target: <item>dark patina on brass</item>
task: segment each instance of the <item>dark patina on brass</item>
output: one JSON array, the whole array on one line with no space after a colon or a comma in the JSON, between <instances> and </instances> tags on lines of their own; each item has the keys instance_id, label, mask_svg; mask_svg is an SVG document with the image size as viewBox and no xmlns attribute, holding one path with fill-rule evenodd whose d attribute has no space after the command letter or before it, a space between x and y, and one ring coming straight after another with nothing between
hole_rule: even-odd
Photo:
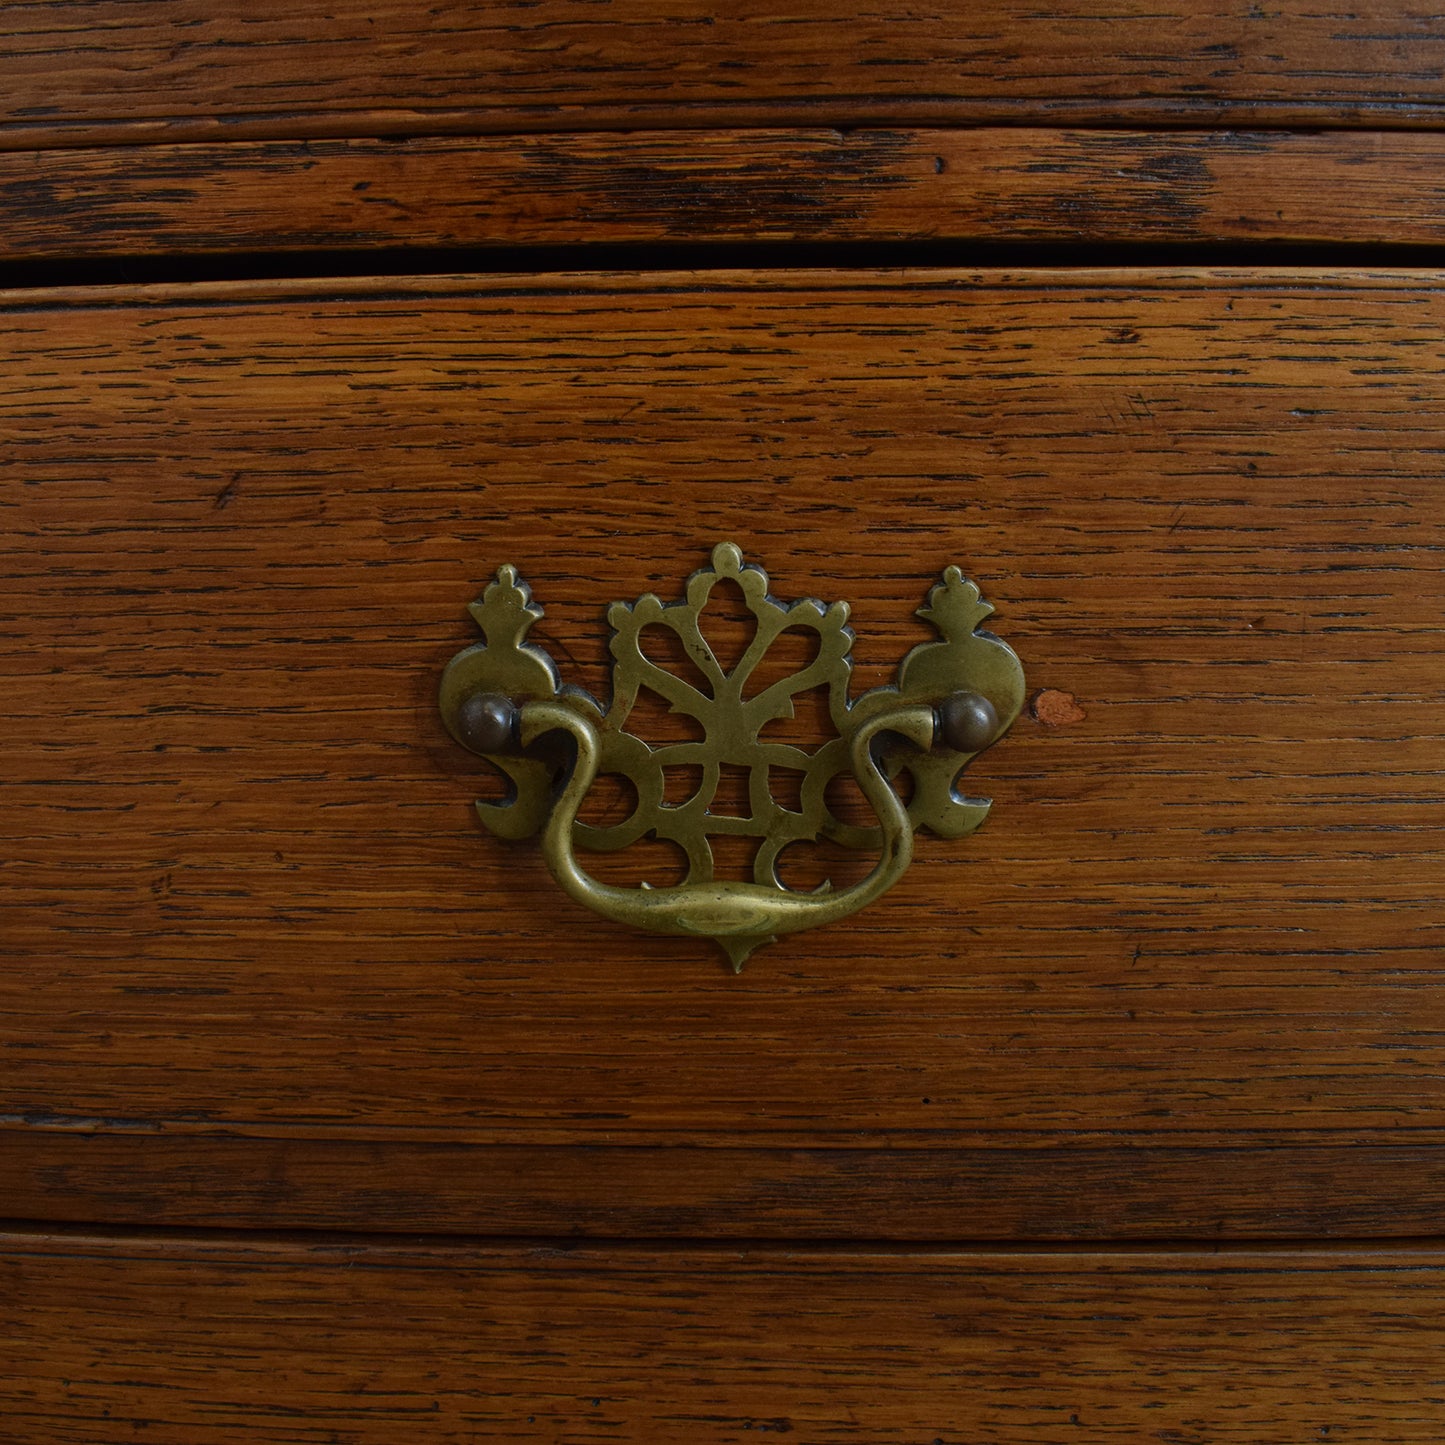
<instances>
[{"instance_id":1,"label":"dark patina on brass","mask_svg":"<svg viewBox=\"0 0 1445 1445\"><path fill-rule=\"evenodd\" d=\"M767 574L725 542L686 583L684 600L666 604L653 594L610 606L613 693L605 708L584 691L562 684L550 656L524 639L542 613L512 566L504 566L471 611L486 640L455 656L442 675L441 715L455 739L500 767L513 786L507 802L476 804L483 823L499 837L518 839L540 833L547 866L568 895L614 920L659 933L713 937L737 970L755 949L781 935L837 921L878 897L896 882L910 863L915 828L958 839L980 826L990 803L955 791L961 769L1009 727L1025 700L1022 668L1011 648L979 626L993 610L956 566L947 568L919 612L939 636L912 649L899 666L896 683L849 699L851 634L846 603L779 602L769 595ZM576 850L615 851L648 836L673 841L686 853L688 877L676 887L619 888L592 878L579 864ZM864 880L844 889L790 890L777 877L778 856L791 843L822 838L879 854L877 864ZM713 588L724 579L738 584L754 625L753 637L734 666L722 666L703 634L700 617ZM770 721L793 716L795 698L814 687L824 689L835 736L811 751L759 736ZM701 738L653 745L627 730L629 714L644 687L699 725ZM577 812L598 772L623 775L634 786L637 804L622 822L599 828L578 821ZM747 685L773 642L787 629L809 633L813 656L802 668L750 695ZM717 880L710 838L730 832L760 839L751 882ZM835 816L825 796L830 781L850 773L876 814L877 827L858 827ZM744 818L711 811L724 766L749 769L751 812ZM645 655L641 635L649 627L668 628L697 672L682 678ZM664 802L664 768L694 765L703 779L694 796L678 804ZM800 798L785 806L774 799L767 780L775 767L802 775ZM913 784L906 804L892 783L906 772ZM559 735L571 738L570 750L544 746Z\"/></svg>"}]
</instances>

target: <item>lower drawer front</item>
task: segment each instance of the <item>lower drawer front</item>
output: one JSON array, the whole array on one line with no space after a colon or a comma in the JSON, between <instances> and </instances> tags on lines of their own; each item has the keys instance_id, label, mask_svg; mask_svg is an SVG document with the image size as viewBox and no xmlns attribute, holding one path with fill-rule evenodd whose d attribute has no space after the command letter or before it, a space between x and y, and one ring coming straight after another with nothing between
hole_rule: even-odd
<instances>
[{"instance_id":1,"label":"lower drawer front","mask_svg":"<svg viewBox=\"0 0 1445 1445\"><path fill-rule=\"evenodd\" d=\"M167 1223L516 1230L514 1167L449 1163L456 1150L727 1149L744 1162L737 1187L711 1154L694 1171L671 1156L627 1213L639 1152L568 1174L564 1157L542 1154L545 1228L715 1233L733 1226L729 1196L745 1195L749 1230L899 1238L1111 1232L1127 1216L1152 1235L1249 1228L1280 1200L1290 1223L1341 1234L1395 1226L1406 1145L1437 1195L1445 1133L1445 903L1445 583L1442 579L1445 288L1435 274L1223 273L799 273L402 280L42 293L2 309L7 456L0 489L0 675L6 697L0 777L0 1119L39 1217ZM964 775L993 815L966 841L921 836L907 877L849 923L779 941L733 976L706 942L631 934L565 899L532 846L484 837L472 809L486 767L448 738L435 706L441 668L478 635L465 610L502 563L515 563L548 613L533 632L575 681L606 694L606 604L653 590L669 598L723 538L766 565L778 595L853 602L855 690L883 681L928 631L912 612L950 562L979 579L1035 693L1033 709ZM1108 1152L1058 1166L1079 1185L1029 1203L1028 1170L1076 1147ZM662 1220L666 1179L683 1175L687 1222ZM1123 1175L1160 1181L1156 1197L1113 1203ZM922 1192L887 1186L898 1150ZM1317 1207L1299 1181L1318 1165L1329 1181ZM1134 1172L1131 1160L1158 1144L1175 1152Z\"/></svg>"},{"instance_id":2,"label":"lower drawer front","mask_svg":"<svg viewBox=\"0 0 1445 1445\"><path fill-rule=\"evenodd\" d=\"M702 1445L780 1438L917 1445L1070 1445L1098 1439L1183 1445L1437 1442L1445 1428L1441 1251L1358 1248L1109 1253L593 1249L535 1250L418 1244L398 1245L39 1234L4 1238L0 1331L0 1403L7 1437L32 1444L260 1445L527 1442L668 1442Z\"/></svg>"}]
</instances>

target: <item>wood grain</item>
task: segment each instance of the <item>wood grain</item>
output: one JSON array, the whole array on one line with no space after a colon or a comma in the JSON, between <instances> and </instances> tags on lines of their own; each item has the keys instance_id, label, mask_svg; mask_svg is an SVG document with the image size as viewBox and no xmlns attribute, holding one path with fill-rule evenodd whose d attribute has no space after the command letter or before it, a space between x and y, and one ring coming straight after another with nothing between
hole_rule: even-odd
<instances>
[{"instance_id":1,"label":"wood grain","mask_svg":"<svg viewBox=\"0 0 1445 1445\"><path fill-rule=\"evenodd\" d=\"M1304 125L1438 126L1445 93L1445 21L1436 7L1400 0L1341 10L1299 0L1249 6L1225 0L1097 5L1075 0L1023 9L1007 0L884 8L804 2L784 10L746 0L723 7L652 0L548 0L526 6L471 0L417 6L397 0L340 0L319 14L273 0L223 8L200 0L71 0L63 5L6 6L0 54L0 143L25 149L70 143L687 126L956 124L982 121Z\"/></svg>"},{"instance_id":2,"label":"wood grain","mask_svg":"<svg viewBox=\"0 0 1445 1445\"><path fill-rule=\"evenodd\" d=\"M35 1233L4 1237L0 1398L7 1427L30 1445L108 1445L138 1437L159 1445L288 1445L311 1439L378 1445L419 1438L437 1442L743 1442L783 1435L806 1441L1067 1445L1086 1439L1192 1445L1291 1445L1298 1440L1433 1445L1445 1424L1440 1384L1442 1254L1439 1247L1190 1251L934 1251L600 1248L564 1250L426 1243L390 1247L348 1237L310 1243L261 1238L169 1239Z\"/></svg>"},{"instance_id":3,"label":"wood grain","mask_svg":"<svg viewBox=\"0 0 1445 1445\"><path fill-rule=\"evenodd\" d=\"M1005 1138L992 1147L824 1148L478 1145L298 1136L271 1138L32 1128L0 1129L0 1174L7 1217L139 1227L305 1229L562 1238L997 1240L1089 1241L1215 1239L1396 1238L1436 1234L1445 1204L1445 1152L1438 1145L1196 1146L1138 1139L1107 1145L1022 1146Z\"/></svg>"},{"instance_id":4,"label":"wood grain","mask_svg":"<svg viewBox=\"0 0 1445 1445\"><path fill-rule=\"evenodd\" d=\"M14 1127L222 1134L449 1144L980 1147L1445 1143L1440 975L1442 798L1442 291L1433 273L923 274L506 278L14 295L3 316L7 457L0 499L4 674L2 1096ZM1054 696L967 775L995 816L965 845L923 839L908 879L852 924L766 951L734 979L705 946L630 936L568 904L531 850L480 837L470 813L480 767L443 736L433 705L440 666L472 636L464 608L499 562L515 561L549 613L537 632L572 680L601 689L604 602L677 585L726 536L770 566L776 592L853 601L859 685L880 681L923 632L911 615L936 569L955 559L981 579L1038 692ZM1362 1156L1341 1220L1398 1197ZM887 1223L861 1208L854 1230L886 1234Z\"/></svg>"},{"instance_id":5,"label":"wood grain","mask_svg":"<svg viewBox=\"0 0 1445 1445\"><path fill-rule=\"evenodd\" d=\"M966 131L733 131L249 143L239 142L0 154L0 257L10 260L390 248L769 241L1001 241L1113 243L1246 242L1435 244L1445 238L1445 135L1380 132L1139 132L992 128Z\"/></svg>"}]
</instances>

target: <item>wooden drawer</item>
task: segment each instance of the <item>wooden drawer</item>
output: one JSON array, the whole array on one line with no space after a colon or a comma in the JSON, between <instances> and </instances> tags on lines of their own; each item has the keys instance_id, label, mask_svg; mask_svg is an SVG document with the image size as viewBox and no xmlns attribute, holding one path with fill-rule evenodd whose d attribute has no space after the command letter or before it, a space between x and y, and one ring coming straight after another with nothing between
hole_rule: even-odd
<instances>
[{"instance_id":1,"label":"wooden drawer","mask_svg":"<svg viewBox=\"0 0 1445 1445\"><path fill-rule=\"evenodd\" d=\"M1162 126L1262 122L1269 127L1439 126L1445 34L1438 9L1417 0L1381 0L1345 11L1294 0L1242 8L1231 0L1152 5L1050 0L1025 10L1008 0L882 8L801 1L785 10L754 0L711 6L653 0L541 0L523 9L491 0L440 0L422 10L398 0L340 0L318 15L269 0L227 11L196 0L73 0L62 9L22 9L6 24L0 144L24 149L100 138L108 142L297 136L518 132L807 124L834 125L1082 119L1107 126L1136 121Z\"/></svg>"},{"instance_id":2,"label":"wooden drawer","mask_svg":"<svg viewBox=\"0 0 1445 1445\"><path fill-rule=\"evenodd\" d=\"M181 0L77 0L8 12L0 29L0 686L0 1436L33 1445L467 1441L1160 1442L1438 1441L1445 1433L1438 1360L1442 1151L1442 552L1441 15L1420 6L979 4L881 9L560 1L217 7ZM510 562L547 610L534 632L572 683L607 693L606 605L680 586L727 539L770 572L775 594L852 603L856 696L930 633L912 613L949 563L978 580L1028 677L1025 713L963 776L994 812L967 840L922 836L903 882L846 923L780 940L732 975L710 944L628 933L568 901L533 847L484 836L471 805L497 782L441 725L436 691L446 661L478 637L466 606ZM657 860L634 849L591 866L632 881ZM824 854L795 882L867 869ZM820 742L825 720L800 711L788 740Z\"/></svg>"},{"instance_id":3,"label":"wooden drawer","mask_svg":"<svg viewBox=\"0 0 1445 1445\"><path fill-rule=\"evenodd\" d=\"M4 483L5 686L4 1098L12 1215L118 1224L936 1239L1430 1233L1445 1191L1439 983L1442 729L1441 286L1434 272L795 272L358 280L14 294L2 322L10 458ZM947 562L979 579L1029 677L1032 709L967 775L995 815L965 843L923 839L906 880L850 924L774 945L733 977L706 945L623 933L562 897L533 850L481 836L471 810L485 767L446 737L434 700L441 666L475 635L464 610L501 562L516 563L548 611L535 633L582 683L604 691L605 603L678 586L724 537L769 567L777 593L852 602L858 688L883 680L923 631L911 612Z\"/></svg>"},{"instance_id":4,"label":"wooden drawer","mask_svg":"<svg viewBox=\"0 0 1445 1445\"><path fill-rule=\"evenodd\" d=\"M419 1438L439 1442L746 1442L777 1437L810 1442L987 1442L991 1445L1072 1445L1075 1440L1193 1442L1328 1440L1431 1443L1439 1438L1439 1249L932 1251L592 1247L559 1251L437 1241L360 1245L313 1239L118 1240L84 1234L0 1237L0 1269L23 1307L2 1310L4 1377L29 1383L0 1391L15 1439L93 1445L140 1437L164 1445L286 1445L317 1438L381 1445Z\"/></svg>"}]
</instances>

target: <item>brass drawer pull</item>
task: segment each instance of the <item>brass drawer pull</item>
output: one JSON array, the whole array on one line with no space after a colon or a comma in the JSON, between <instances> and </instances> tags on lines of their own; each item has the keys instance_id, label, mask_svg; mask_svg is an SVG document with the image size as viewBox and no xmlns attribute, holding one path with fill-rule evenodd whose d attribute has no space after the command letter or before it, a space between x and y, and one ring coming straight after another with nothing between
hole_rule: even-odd
<instances>
[{"instance_id":1,"label":"brass drawer pull","mask_svg":"<svg viewBox=\"0 0 1445 1445\"><path fill-rule=\"evenodd\" d=\"M1025 698L1022 668L1011 648L978 626L993 609L956 567L948 567L918 614L933 625L940 639L914 647L898 667L897 682L850 700L848 605L807 600L782 605L768 594L768 575L724 542L687 582L685 600L664 605L654 594L610 607L613 694L605 710L591 695L561 683L550 656L523 639L542 612L512 567L504 566L471 611L486 640L455 655L442 676L440 701L443 718L453 737L506 772L514 793L504 804L477 803L485 827L511 840L541 833L544 860L569 896L611 919L655 933L713 937L738 971L752 951L776 937L840 920L880 896L898 880L911 862L914 830L924 825L943 837L960 838L980 826L990 804L955 793L954 784L965 762L1003 735ZM581 868L575 849L614 851L646 835L671 840L687 854L688 876L679 886L624 888L600 882ZM778 879L777 858L789 844L821 838L878 851L878 862L865 879L841 890L792 891ZM702 610L715 586L726 578L740 587L755 630L740 658L730 668L719 661L700 628ZM825 690L837 735L812 752L758 736L769 722L793 716L795 697L814 687ZM643 687L702 726L702 739L650 744L625 729ZM598 772L623 775L636 789L637 805L626 820L603 828L578 822L578 812ZM811 634L816 649L807 665L749 696L745 688L774 641L787 629ZM715 880L710 838L726 832L760 839L752 882ZM829 782L850 772L876 814L878 827L854 827L837 818L824 796ZM710 812L723 765L748 769L752 811L745 819ZM651 659L642 643L648 627L669 631L708 691ZM663 801L665 766L698 766L702 786L679 805ZM770 767L802 774L798 808L782 807L767 788ZM909 772L913 790L906 804L889 782Z\"/></svg>"}]
</instances>

